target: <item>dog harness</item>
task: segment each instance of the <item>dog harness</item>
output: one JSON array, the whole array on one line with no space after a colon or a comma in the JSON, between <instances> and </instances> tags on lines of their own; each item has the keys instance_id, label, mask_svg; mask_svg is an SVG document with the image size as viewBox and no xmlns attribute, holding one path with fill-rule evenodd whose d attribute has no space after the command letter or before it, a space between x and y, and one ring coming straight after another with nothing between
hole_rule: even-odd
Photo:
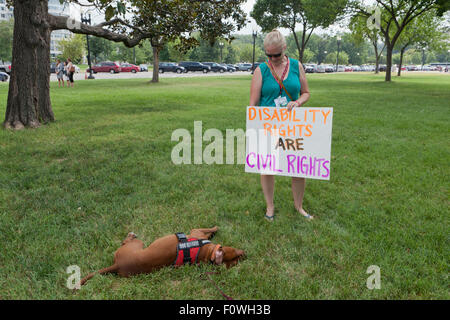
<instances>
[{"instance_id":1,"label":"dog harness","mask_svg":"<svg viewBox=\"0 0 450 320\"><path fill-rule=\"evenodd\" d=\"M203 245L211 243L212 241L193 238L188 239L184 233L175 233L178 239L177 252L177 256L173 264L175 266L180 266L188 263L191 264L196 264L197 262L198 256L200 249Z\"/></svg>"}]
</instances>

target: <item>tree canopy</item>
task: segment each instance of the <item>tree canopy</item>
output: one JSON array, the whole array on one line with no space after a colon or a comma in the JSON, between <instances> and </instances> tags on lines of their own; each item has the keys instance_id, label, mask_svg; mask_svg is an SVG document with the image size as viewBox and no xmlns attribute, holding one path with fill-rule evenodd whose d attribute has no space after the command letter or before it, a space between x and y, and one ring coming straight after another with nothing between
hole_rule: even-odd
<instances>
[{"instance_id":1,"label":"tree canopy","mask_svg":"<svg viewBox=\"0 0 450 320\"><path fill-rule=\"evenodd\" d=\"M77 34L87 34L117 42L121 42L128 47L133 47L149 38L154 45L165 39L181 39L180 43L186 47L192 46L196 41L191 34L195 31L199 31L202 38L211 42L219 36L229 36L233 31L242 27L245 23L245 15L240 7L244 0L119 0L87 0L88 2L77 0L67 0L70 2L79 4L84 7L94 7L104 12L105 22L94 25L85 24L66 16L57 16L48 13L48 0L8 0L8 4L14 6L14 32L12 62L13 66L11 75L6 113L3 125L7 128L21 129L25 127L37 127L44 123L54 121L49 92L50 64L50 33L55 30L65 29ZM131 15L130 19L126 14Z\"/></svg>"},{"instance_id":2,"label":"tree canopy","mask_svg":"<svg viewBox=\"0 0 450 320\"><path fill-rule=\"evenodd\" d=\"M397 41L407 25L423 14L433 9L442 10L447 5L438 0L375 0L378 8L383 10L380 19L380 23L377 27L383 36L387 51L386 81L391 81L392 53ZM373 13L364 5L364 1L358 1L352 1L351 5L356 11L356 15L360 15L368 19L373 18Z\"/></svg>"},{"instance_id":3,"label":"tree canopy","mask_svg":"<svg viewBox=\"0 0 450 320\"><path fill-rule=\"evenodd\" d=\"M263 31L268 32L275 28L286 28L291 31L296 43L299 60L303 60L303 55L304 51L313 31L319 27L326 28L335 22L343 13L348 0L257 0L253 9L251 15L262 29ZM302 33L300 41L295 30L300 24Z\"/></svg>"}]
</instances>

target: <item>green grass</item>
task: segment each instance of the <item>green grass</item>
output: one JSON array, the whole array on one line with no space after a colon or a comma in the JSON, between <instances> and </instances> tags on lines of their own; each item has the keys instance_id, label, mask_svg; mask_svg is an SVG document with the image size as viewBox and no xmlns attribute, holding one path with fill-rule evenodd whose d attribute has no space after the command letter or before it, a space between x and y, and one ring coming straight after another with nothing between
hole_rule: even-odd
<instances>
[{"instance_id":1,"label":"green grass","mask_svg":"<svg viewBox=\"0 0 450 320\"><path fill-rule=\"evenodd\" d=\"M0 129L0 299L222 299L222 295L203 276L206 271L222 270L214 279L225 293L236 299L448 299L449 225L449 163L450 77L443 75L419 75L394 78L394 83L383 83L383 75L308 75L312 95L308 107L334 107L331 174L331 181L308 180L304 208L317 219L310 222L295 213L291 193L289 177L277 177L275 199L277 219L272 225L263 219L265 207L258 175L244 173L244 165L174 165L171 161L171 150L178 142L171 142L171 133L178 128L187 128L193 136L193 121L203 121L203 129L216 128L220 130L245 128L245 108L249 99L250 77L162 79L160 84L148 84L146 79L78 81L74 89L50 87L56 122L38 129L15 132ZM129 231L134 231L147 245L160 236L215 225L221 227L213 242L244 249L249 257L230 270L208 265L197 267L167 268L153 274L124 278L114 275L96 276L77 293L66 288L66 268L71 265L79 265L83 274L111 265L114 252ZM381 267L381 290L366 289L367 269L371 264ZM4 115L7 96L7 84L0 84L0 114Z\"/></svg>"}]
</instances>

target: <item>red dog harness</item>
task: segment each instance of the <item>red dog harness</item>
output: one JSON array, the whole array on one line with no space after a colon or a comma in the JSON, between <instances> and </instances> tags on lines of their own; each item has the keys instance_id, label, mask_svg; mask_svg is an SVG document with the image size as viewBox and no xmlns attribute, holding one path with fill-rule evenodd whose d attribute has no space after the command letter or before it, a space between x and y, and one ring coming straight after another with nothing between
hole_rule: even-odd
<instances>
[{"instance_id":1,"label":"red dog harness","mask_svg":"<svg viewBox=\"0 0 450 320\"><path fill-rule=\"evenodd\" d=\"M209 243L212 241L193 238L188 239L184 233L176 233L179 242L177 246L177 256L173 264L175 266L180 266L187 263L192 264L197 264L198 255L202 246Z\"/></svg>"}]
</instances>

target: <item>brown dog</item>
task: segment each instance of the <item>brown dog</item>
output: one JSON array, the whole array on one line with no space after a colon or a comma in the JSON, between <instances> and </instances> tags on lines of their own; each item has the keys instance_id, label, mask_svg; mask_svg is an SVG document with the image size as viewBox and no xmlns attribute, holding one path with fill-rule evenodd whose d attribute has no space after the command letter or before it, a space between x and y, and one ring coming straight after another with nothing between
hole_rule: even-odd
<instances>
[{"instance_id":1,"label":"brown dog","mask_svg":"<svg viewBox=\"0 0 450 320\"><path fill-rule=\"evenodd\" d=\"M113 265L90 274L81 280L80 284L83 285L96 274L116 273L125 277L141 273L149 273L166 266L174 265L176 261L179 261L181 251L186 252L178 248L180 242L178 236L175 234L165 236L156 240L144 249L144 243L139 239L131 231L122 243L121 247L115 252ZM239 259L244 256L244 251L230 247L224 247L205 241L207 243L197 249L195 260L192 256L192 262L210 262L219 265L223 263L229 268L237 264ZM218 231L218 227L207 229L192 229L190 235L185 237L191 241L199 240L201 242L210 238Z\"/></svg>"}]
</instances>

